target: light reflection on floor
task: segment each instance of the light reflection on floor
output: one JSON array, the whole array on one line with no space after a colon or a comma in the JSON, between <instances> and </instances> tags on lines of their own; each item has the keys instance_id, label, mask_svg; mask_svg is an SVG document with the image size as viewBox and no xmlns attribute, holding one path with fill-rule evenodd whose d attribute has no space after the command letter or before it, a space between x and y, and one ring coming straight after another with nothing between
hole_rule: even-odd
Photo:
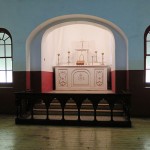
<instances>
[{"instance_id":1,"label":"light reflection on floor","mask_svg":"<svg viewBox=\"0 0 150 150\"><path fill-rule=\"evenodd\" d=\"M119 128L89 127L85 127L49 126L42 126L32 125L28 126L22 125L15 125L14 121L14 117L10 116L4 116L0 115L0 149L3 150L47 150L51 149L58 150L89 150L87 149L94 150L132 150L150 150L150 119L132 119L133 127L131 128Z\"/></svg>"}]
</instances>

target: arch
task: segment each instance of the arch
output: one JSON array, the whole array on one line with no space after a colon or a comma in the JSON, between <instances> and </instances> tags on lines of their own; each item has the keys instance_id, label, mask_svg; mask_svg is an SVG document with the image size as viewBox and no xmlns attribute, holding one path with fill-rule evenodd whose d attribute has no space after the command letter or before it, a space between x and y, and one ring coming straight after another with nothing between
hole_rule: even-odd
<instances>
[{"instance_id":1,"label":"arch","mask_svg":"<svg viewBox=\"0 0 150 150\"><path fill-rule=\"evenodd\" d=\"M1 83L3 87L5 83L5 86L9 86L11 85L12 87L13 79L13 52L12 37L10 33L7 29L3 28L0 28L0 62L1 60L0 73L1 78L0 81L0 85Z\"/></svg>"},{"instance_id":2,"label":"arch","mask_svg":"<svg viewBox=\"0 0 150 150\"><path fill-rule=\"evenodd\" d=\"M117 26L111 22L102 18L97 17L95 16L78 14L74 14L72 15L67 15L61 16L54 18L48 20L39 25L38 27L33 30L27 39L26 44L26 61L27 81L27 89L28 87L32 89L32 81L31 72L36 72L34 71L40 72L41 77L39 81L39 85L43 84L41 72L42 70L42 65L41 67L42 62L41 49L41 43L44 33L49 29L54 29L63 25L64 24L71 23L79 21L86 23L93 24L96 26L102 26L110 30L112 33L115 39L115 44L114 61L115 63L113 68L114 74L112 71L112 78L114 78L113 83L113 87L115 92L116 84L116 75L115 70L127 70L128 68L128 59L127 55L128 45L128 41L126 36L122 30ZM53 83L52 75L48 74L52 77L49 80L49 82ZM53 89L52 84L49 88L50 90Z\"/></svg>"},{"instance_id":3,"label":"arch","mask_svg":"<svg viewBox=\"0 0 150 150\"><path fill-rule=\"evenodd\" d=\"M150 77L149 79L150 70L149 66L150 54L149 50L150 48L149 49L150 37L150 26L148 26L145 31L144 36L144 77L145 79L144 80L145 86L150 87Z\"/></svg>"},{"instance_id":4,"label":"arch","mask_svg":"<svg viewBox=\"0 0 150 150\"><path fill-rule=\"evenodd\" d=\"M75 49L80 46L79 43L84 42L84 47L88 48L89 49L88 53L88 57L86 52L82 52L82 55L79 55L78 58L80 60L85 60L86 64L92 64L92 56L95 55L95 50L97 53L97 61L101 62L101 53L105 53L104 57L105 63L105 65L107 61L107 65L111 65L111 67L114 71L115 65L115 60L113 55L111 55L115 53L115 42L113 34L107 27L92 22L84 21L69 21L71 22L67 22L61 23L52 27L45 31L45 32L42 38L41 53L41 65L42 63L41 70L44 71L51 71L53 66L57 66L57 54L60 54L61 58L60 60L61 64L65 65L66 64L67 66L67 58L68 60L67 54L69 50L70 54L70 64L74 65L73 62L78 59L72 56L78 54L76 50ZM112 65L112 61L113 59L113 63Z\"/></svg>"}]
</instances>

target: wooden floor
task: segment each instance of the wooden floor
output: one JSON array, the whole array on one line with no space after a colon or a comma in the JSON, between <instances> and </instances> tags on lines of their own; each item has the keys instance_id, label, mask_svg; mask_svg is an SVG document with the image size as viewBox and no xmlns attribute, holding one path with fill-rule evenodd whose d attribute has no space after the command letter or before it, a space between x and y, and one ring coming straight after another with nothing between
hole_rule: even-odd
<instances>
[{"instance_id":1,"label":"wooden floor","mask_svg":"<svg viewBox=\"0 0 150 150\"><path fill-rule=\"evenodd\" d=\"M143 119L135 118L131 119L132 123L132 128L120 128L88 127L84 127L52 126L37 126L29 125L31 126L19 125L15 125L15 116L10 116L0 115L0 150L150 150L150 119Z\"/></svg>"}]
</instances>

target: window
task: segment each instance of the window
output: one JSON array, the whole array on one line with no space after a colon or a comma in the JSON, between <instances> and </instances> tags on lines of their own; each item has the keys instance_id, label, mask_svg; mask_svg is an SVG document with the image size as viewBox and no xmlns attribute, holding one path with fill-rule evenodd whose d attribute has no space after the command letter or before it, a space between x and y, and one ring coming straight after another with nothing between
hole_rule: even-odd
<instances>
[{"instance_id":1,"label":"window","mask_svg":"<svg viewBox=\"0 0 150 150\"><path fill-rule=\"evenodd\" d=\"M2 28L0 28L0 84L5 83L11 83L13 82L12 67L12 39L10 34L6 29Z\"/></svg>"},{"instance_id":2,"label":"window","mask_svg":"<svg viewBox=\"0 0 150 150\"><path fill-rule=\"evenodd\" d=\"M150 30L147 34L146 41L146 57L145 55L146 59L145 57L146 61L145 59L146 74L146 83L150 83Z\"/></svg>"}]
</instances>

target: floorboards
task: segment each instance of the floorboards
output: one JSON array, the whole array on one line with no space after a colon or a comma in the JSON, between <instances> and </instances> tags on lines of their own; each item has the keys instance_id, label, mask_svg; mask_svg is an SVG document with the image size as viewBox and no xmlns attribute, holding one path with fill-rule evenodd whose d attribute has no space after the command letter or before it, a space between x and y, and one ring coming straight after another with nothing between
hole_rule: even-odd
<instances>
[{"instance_id":1,"label":"floorboards","mask_svg":"<svg viewBox=\"0 0 150 150\"><path fill-rule=\"evenodd\" d=\"M15 117L6 115L0 115L0 149L3 150L150 150L150 119L135 118L131 118L132 124L132 128L121 128L99 127L89 127L59 126L55 126L23 125L15 125Z\"/></svg>"}]
</instances>

